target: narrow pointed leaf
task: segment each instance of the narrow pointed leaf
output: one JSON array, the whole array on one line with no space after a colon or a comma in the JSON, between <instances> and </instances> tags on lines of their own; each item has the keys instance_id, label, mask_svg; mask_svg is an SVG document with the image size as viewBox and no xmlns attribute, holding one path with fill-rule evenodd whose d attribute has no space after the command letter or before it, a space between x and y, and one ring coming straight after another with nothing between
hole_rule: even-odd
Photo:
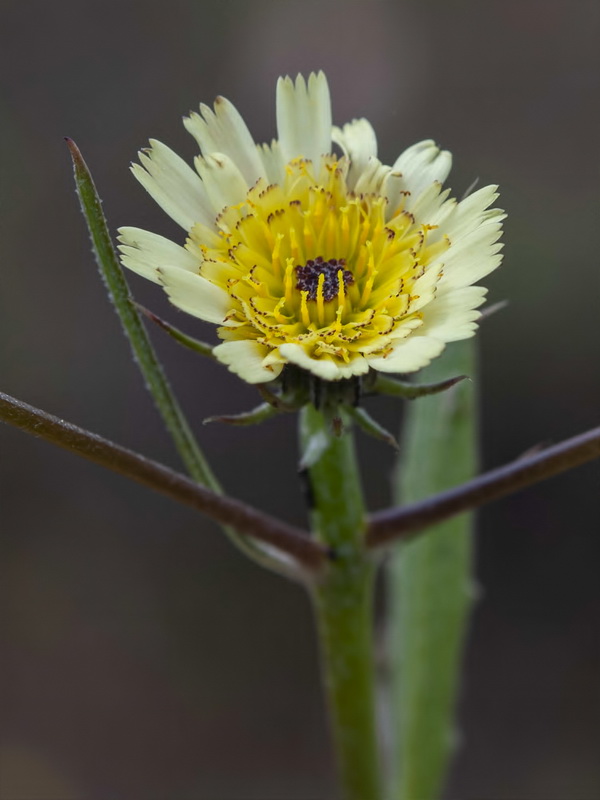
<instances>
[{"instance_id":1,"label":"narrow pointed leaf","mask_svg":"<svg viewBox=\"0 0 600 800\"><path fill-rule=\"evenodd\" d=\"M396 545L387 566L389 601L388 638L395 747L392 759L395 769L390 797L394 800L439 800L455 742L454 714L465 632L472 601L471 559L472 555L471 515L463 514L436 526L414 540ZM408 504L472 478L476 470L476 418L473 383L465 381L448 392L419 399L408 409L402 444L401 468L395 479L396 501ZM472 377L475 366L473 339L451 345L424 373L434 383L449 373L464 372Z\"/></svg>"},{"instance_id":2,"label":"narrow pointed leaf","mask_svg":"<svg viewBox=\"0 0 600 800\"><path fill-rule=\"evenodd\" d=\"M66 138L73 163L77 191L90 235L94 254L103 280L131 345L134 357L142 373L148 388L188 472L197 482L217 492L222 490L197 443L194 436L163 371L131 295L112 241L99 197L90 172L75 142ZM266 566L277 569L274 559L245 537L239 536L232 528L226 527L225 531L231 540L250 557Z\"/></svg>"},{"instance_id":3,"label":"narrow pointed leaf","mask_svg":"<svg viewBox=\"0 0 600 800\"><path fill-rule=\"evenodd\" d=\"M373 392L412 400L422 397L443 392L451 388L458 383L468 378L468 376L462 375L420 385L404 382L381 375L378 375L373 386Z\"/></svg>"},{"instance_id":4,"label":"narrow pointed leaf","mask_svg":"<svg viewBox=\"0 0 600 800\"><path fill-rule=\"evenodd\" d=\"M67 140L73 162L78 196L91 238L94 253L102 278L131 345L134 357L142 373L148 388L182 459L191 475L202 484L215 488L216 482L204 457L197 444L160 364L130 293L117 255L112 242L100 200L90 172L78 148L72 140Z\"/></svg>"},{"instance_id":5,"label":"narrow pointed leaf","mask_svg":"<svg viewBox=\"0 0 600 800\"><path fill-rule=\"evenodd\" d=\"M288 412L299 411L301 405L291 404L279 395L272 391L264 384L257 384L256 387L259 393L265 401L276 409L281 412Z\"/></svg>"},{"instance_id":6,"label":"narrow pointed leaf","mask_svg":"<svg viewBox=\"0 0 600 800\"><path fill-rule=\"evenodd\" d=\"M198 340L186 334L146 308L138 303L134 303L140 313L167 333L175 340L186 347L206 357L214 359L213 347L207 343Z\"/></svg>"},{"instance_id":7,"label":"narrow pointed leaf","mask_svg":"<svg viewBox=\"0 0 600 800\"><path fill-rule=\"evenodd\" d=\"M386 429L377 422L364 408L356 407L348 407L346 410L356 423L365 433L375 438L388 444L398 451L399 448L398 443L394 436Z\"/></svg>"},{"instance_id":8,"label":"narrow pointed leaf","mask_svg":"<svg viewBox=\"0 0 600 800\"><path fill-rule=\"evenodd\" d=\"M264 403L249 411L234 415L228 415L214 416L204 419L203 424L218 422L236 426L249 426L262 423L267 420L279 415L279 411L268 403Z\"/></svg>"}]
</instances>

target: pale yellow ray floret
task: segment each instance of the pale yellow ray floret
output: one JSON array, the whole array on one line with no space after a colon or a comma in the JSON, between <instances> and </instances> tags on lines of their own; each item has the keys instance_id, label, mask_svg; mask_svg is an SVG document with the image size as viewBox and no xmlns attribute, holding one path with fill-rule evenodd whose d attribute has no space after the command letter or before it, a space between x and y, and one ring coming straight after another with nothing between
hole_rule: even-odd
<instances>
[{"instance_id":1,"label":"pale yellow ray floret","mask_svg":"<svg viewBox=\"0 0 600 800\"><path fill-rule=\"evenodd\" d=\"M121 252L125 266L163 285L172 302L184 311L219 325L217 332L222 342L213 353L250 383L274 380L288 362L327 380L338 380L376 370L405 373L419 369L440 353L447 342L473 335L486 290L471 285L499 265L502 211L490 208L497 195L494 187L485 187L458 204L441 186L451 167L451 156L427 140L407 149L390 168L378 160L375 134L367 120L355 120L341 128L332 128L329 92L323 73L295 81L281 79L277 91L278 140L269 145L256 146L241 116L229 102L218 97L213 111L204 105L184 122L203 150L192 169L164 145L154 141L133 173L188 235L184 248L156 235L133 228L121 229ZM332 155L332 140L342 149L342 156Z\"/></svg>"}]
</instances>

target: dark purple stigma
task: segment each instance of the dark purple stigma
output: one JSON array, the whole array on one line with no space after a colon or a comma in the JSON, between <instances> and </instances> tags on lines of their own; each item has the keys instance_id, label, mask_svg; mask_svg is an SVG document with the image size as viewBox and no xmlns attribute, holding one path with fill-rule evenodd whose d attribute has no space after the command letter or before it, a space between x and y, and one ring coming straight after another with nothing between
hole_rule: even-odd
<instances>
[{"instance_id":1,"label":"dark purple stigma","mask_svg":"<svg viewBox=\"0 0 600 800\"><path fill-rule=\"evenodd\" d=\"M343 284L345 289L354 283L354 277L350 271L345 269L346 263L345 259L332 259L325 261L320 256L313 260L309 260L304 266L299 266L295 268L297 279L296 288L302 291L308 291L308 300L316 300L320 276L324 274L323 291L323 300L328 301L335 299L338 295L339 284L338 273L342 271Z\"/></svg>"}]
</instances>

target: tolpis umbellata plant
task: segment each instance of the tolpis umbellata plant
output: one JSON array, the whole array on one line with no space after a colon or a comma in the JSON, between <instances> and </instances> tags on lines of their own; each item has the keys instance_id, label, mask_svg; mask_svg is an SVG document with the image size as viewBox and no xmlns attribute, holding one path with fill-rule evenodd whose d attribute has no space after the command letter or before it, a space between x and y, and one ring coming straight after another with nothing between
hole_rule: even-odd
<instances>
[{"instance_id":1,"label":"tolpis umbellata plant","mask_svg":"<svg viewBox=\"0 0 600 800\"><path fill-rule=\"evenodd\" d=\"M75 142L68 140L77 188L99 268L147 385L187 471L187 476L1 393L0 418L193 507L220 523L232 543L259 566L279 573L305 589L312 604L321 653L322 673L342 796L348 800L437 800L452 753L454 705L459 681L464 634L471 604L471 509L599 456L600 428L476 477L475 335L487 291L479 282L500 265L503 211L496 207L497 186L485 186L457 200L444 184L451 170L451 155L428 140L410 146L389 166L378 159L376 133L365 118L334 127L327 79L322 73L278 81L276 97L277 140L257 145L237 109L223 97L183 120L200 149L191 167L162 142L151 140L131 172L181 230L175 241L135 227L120 227L118 260L91 175ZM201 356L216 359L259 392L256 408L211 419L234 425L260 424L281 413L298 417L298 469L307 486L309 530L302 530L224 494L201 450L167 379L147 335L146 319ZM356 427L399 450L392 507L370 514L365 507L353 435ZM133 301L121 265L159 285L176 308L215 325L216 344L202 343ZM363 406L364 397L389 394L408 404L400 443ZM373 627L374 584L379 569L386 583L384 669L375 668Z\"/></svg>"}]
</instances>

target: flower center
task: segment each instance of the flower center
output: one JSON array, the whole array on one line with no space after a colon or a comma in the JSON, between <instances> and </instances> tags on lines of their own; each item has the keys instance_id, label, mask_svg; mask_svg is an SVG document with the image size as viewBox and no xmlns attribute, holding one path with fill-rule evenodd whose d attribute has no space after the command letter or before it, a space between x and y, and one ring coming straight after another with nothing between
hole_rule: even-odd
<instances>
[{"instance_id":1,"label":"flower center","mask_svg":"<svg viewBox=\"0 0 600 800\"><path fill-rule=\"evenodd\" d=\"M299 158L286 165L286 175L280 184L267 184L263 178L251 188L242 204L225 207L217 219L216 232L198 225L192 230L190 246L198 246L202 255L201 275L226 290L232 305L218 333L224 340L254 340L270 349L272 358L277 361L279 347L286 344L300 345L310 359L329 359L342 366L366 354L387 355L396 340L405 337L422 324L421 307L432 299L440 272L428 272L427 265L450 243L435 237L435 226L420 223L401 204L389 212L386 196L350 190L346 181L347 163L326 155L318 166Z\"/></svg>"},{"instance_id":2,"label":"flower center","mask_svg":"<svg viewBox=\"0 0 600 800\"><path fill-rule=\"evenodd\" d=\"M354 284L354 277L350 271L345 268L347 260L332 258L325 262L319 255L316 259L311 259L303 266L296 266L295 270L297 279L296 288L308 292L308 300L316 301L320 292L325 303L339 296L340 288L343 294L347 286Z\"/></svg>"}]
</instances>

